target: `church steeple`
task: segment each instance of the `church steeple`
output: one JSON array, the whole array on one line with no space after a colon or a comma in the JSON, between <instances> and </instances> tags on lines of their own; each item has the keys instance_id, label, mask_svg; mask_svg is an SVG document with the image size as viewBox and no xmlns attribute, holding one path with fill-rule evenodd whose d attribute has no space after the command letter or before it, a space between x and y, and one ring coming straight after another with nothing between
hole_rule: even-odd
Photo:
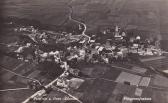
<instances>
[{"instance_id":1,"label":"church steeple","mask_svg":"<svg viewBox=\"0 0 168 103\"><path fill-rule=\"evenodd\" d=\"M119 37L120 36L119 33L119 27L117 25L115 28L115 37Z\"/></svg>"}]
</instances>

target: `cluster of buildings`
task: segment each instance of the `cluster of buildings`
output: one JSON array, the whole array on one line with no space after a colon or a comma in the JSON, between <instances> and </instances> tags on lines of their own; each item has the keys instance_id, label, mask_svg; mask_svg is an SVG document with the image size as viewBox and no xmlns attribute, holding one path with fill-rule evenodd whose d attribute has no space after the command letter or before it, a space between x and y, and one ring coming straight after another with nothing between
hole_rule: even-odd
<instances>
[{"instance_id":1,"label":"cluster of buildings","mask_svg":"<svg viewBox=\"0 0 168 103\"><path fill-rule=\"evenodd\" d=\"M84 34L80 35L73 35L72 33L60 32L62 33L57 33L49 31L40 31L36 29L32 26L28 27L23 27L16 29L16 31L23 32L23 34L31 38L35 43L34 45L33 42L31 47L34 46L35 48L33 49L39 49L37 48L38 44L47 45L53 45L53 47L59 43L60 44L64 44L63 46L64 50L62 50L55 48L55 50L52 50L48 52L37 50L36 51L35 53L38 54L38 52L37 51L40 51L39 54L41 58L47 58L53 56L55 52L59 52L60 51L64 56L66 53L66 58L68 57L72 59L76 58L78 60L82 59L86 61L102 61L100 60L107 62L108 64L110 60L123 60L127 57L128 53L134 53L138 54L142 56L151 55L161 55L162 53L160 49L154 45L149 42L151 41L147 39L142 41L141 36L138 35L130 37L127 33L123 31L117 26L116 25L114 32L110 34L113 35L109 38L106 38L105 43L103 43L97 42L98 37L102 41L104 40L102 39L96 35L88 36ZM20 47L15 51L17 52L21 52L23 48L29 48L31 44L32 43L27 43ZM106 35L108 31L104 30L102 35Z\"/></svg>"},{"instance_id":2,"label":"cluster of buildings","mask_svg":"<svg viewBox=\"0 0 168 103\"><path fill-rule=\"evenodd\" d=\"M135 53L143 56L148 55L161 55L161 50L154 45L150 44L150 41L146 39L147 40L143 40L142 41L141 36L137 35L133 37L129 37L127 33L123 31L122 32L118 26L115 27L115 30L112 35L111 38L106 39L106 42L104 43L97 42L97 38L102 38L95 35L91 36L91 37L84 34L80 35L72 35L72 33L60 32L62 33L57 33L49 31L40 31L36 29L32 26L28 27L22 27L15 30L21 32L27 36L35 42L28 42L25 44L21 44L19 48L18 49L14 51L17 55L18 58L27 62L34 61L38 63L47 61L49 62L53 62L57 64L65 71L65 75L60 77L57 82L57 86L63 87L64 88L68 88L70 83L70 79L68 79L68 78L70 74L76 77L78 77L80 72L77 68L76 70L78 64L83 63L102 63L109 64L116 61L127 61L128 59L128 54L131 53ZM43 45L53 45L53 47L59 43L64 44L63 47L65 49L59 49L55 48L55 50L45 51L42 50L40 46ZM107 31L103 31L103 35L106 35ZM81 81L82 83L82 80L76 78L75 80L77 81Z\"/></svg>"}]
</instances>

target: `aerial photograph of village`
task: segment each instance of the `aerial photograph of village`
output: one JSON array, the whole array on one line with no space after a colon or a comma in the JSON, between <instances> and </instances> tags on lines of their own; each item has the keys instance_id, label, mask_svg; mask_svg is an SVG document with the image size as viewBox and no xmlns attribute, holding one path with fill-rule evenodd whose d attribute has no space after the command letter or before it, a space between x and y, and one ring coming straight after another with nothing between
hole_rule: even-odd
<instances>
[{"instance_id":1,"label":"aerial photograph of village","mask_svg":"<svg viewBox=\"0 0 168 103\"><path fill-rule=\"evenodd\" d=\"M0 3L0 103L168 103L168 0L2 0Z\"/></svg>"}]
</instances>

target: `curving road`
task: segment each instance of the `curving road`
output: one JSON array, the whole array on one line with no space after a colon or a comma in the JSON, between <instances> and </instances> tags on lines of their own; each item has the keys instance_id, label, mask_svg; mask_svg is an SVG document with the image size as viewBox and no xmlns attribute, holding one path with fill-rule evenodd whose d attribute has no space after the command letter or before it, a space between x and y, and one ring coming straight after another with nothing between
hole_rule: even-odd
<instances>
[{"instance_id":1,"label":"curving road","mask_svg":"<svg viewBox=\"0 0 168 103\"><path fill-rule=\"evenodd\" d=\"M81 34L82 35L88 38L88 42L89 42L91 37L85 34L87 28L86 24L73 18L72 14L73 16L73 7L70 5L68 5L68 6L70 10L69 17L68 15L69 19L70 20L71 20L82 25L83 26L83 30Z\"/></svg>"}]
</instances>

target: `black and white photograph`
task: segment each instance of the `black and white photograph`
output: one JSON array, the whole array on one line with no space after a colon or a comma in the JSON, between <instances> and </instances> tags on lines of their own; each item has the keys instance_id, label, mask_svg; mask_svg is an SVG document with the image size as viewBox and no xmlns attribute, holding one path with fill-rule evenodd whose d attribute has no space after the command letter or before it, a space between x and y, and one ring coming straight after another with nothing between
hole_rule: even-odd
<instances>
[{"instance_id":1,"label":"black and white photograph","mask_svg":"<svg viewBox=\"0 0 168 103\"><path fill-rule=\"evenodd\" d=\"M168 0L0 0L0 103L168 103Z\"/></svg>"}]
</instances>

